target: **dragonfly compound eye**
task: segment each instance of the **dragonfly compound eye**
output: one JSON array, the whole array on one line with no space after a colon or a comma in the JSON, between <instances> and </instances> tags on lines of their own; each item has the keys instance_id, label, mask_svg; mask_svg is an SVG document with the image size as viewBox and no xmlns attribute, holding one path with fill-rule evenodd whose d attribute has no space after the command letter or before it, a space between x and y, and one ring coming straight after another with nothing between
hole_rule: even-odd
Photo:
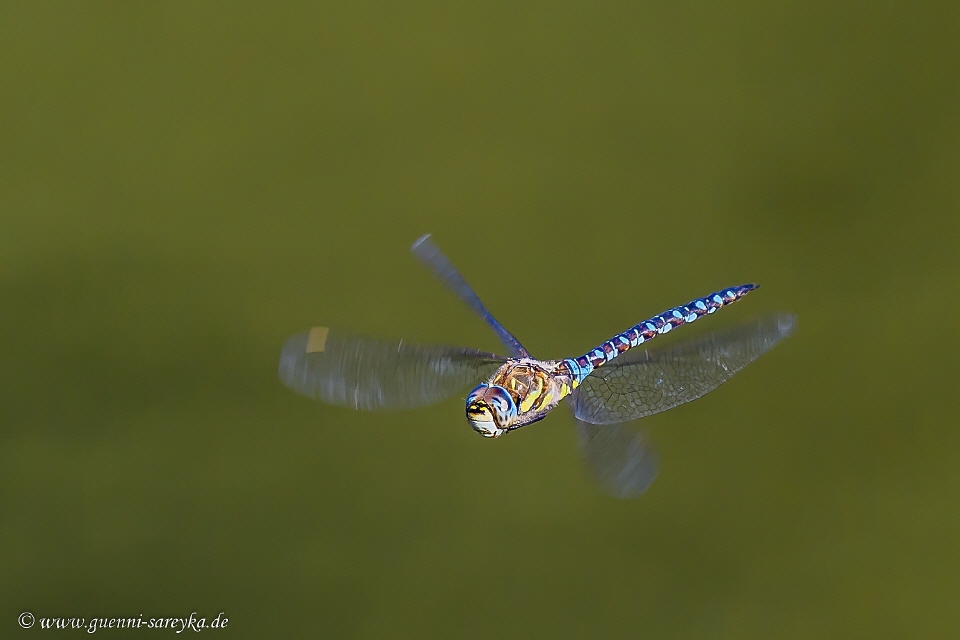
<instances>
[{"instance_id":1,"label":"dragonfly compound eye","mask_svg":"<svg viewBox=\"0 0 960 640\"><path fill-rule=\"evenodd\" d=\"M501 387L481 384L469 394L466 404L466 414L468 421L473 429L485 437L497 437L505 433L516 418L517 412L515 403L507 391Z\"/></svg>"}]
</instances>

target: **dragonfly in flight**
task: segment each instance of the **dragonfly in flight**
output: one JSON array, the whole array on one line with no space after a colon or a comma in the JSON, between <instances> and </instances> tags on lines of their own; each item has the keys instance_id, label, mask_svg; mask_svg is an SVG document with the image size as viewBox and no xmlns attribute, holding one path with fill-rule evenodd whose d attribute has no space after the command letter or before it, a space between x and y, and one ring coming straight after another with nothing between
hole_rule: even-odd
<instances>
[{"instance_id":1,"label":"dragonfly in flight","mask_svg":"<svg viewBox=\"0 0 960 640\"><path fill-rule=\"evenodd\" d=\"M320 326L289 337L281 350L279 379L293 391L323 402L365 410L409 408L437 402L475 385L466 398L465 415L474 431L493 439L542 419L565 400L574 414L585 458L603 487L620 498L641 495L657 475L657 460L643 433L629 428L625 423L676 407L712 391L792 332L796 322L793 314L774 314L701 336L663 350L637 349L656 337L721 309L758 287L752 284L728 287L638 323L578 357L555 360L537 360L490 313L460 273L427 234L410 247L417 258L495 331L509 357L469 348L432 345L357 336Z\"/></svg>"}]
</instances>

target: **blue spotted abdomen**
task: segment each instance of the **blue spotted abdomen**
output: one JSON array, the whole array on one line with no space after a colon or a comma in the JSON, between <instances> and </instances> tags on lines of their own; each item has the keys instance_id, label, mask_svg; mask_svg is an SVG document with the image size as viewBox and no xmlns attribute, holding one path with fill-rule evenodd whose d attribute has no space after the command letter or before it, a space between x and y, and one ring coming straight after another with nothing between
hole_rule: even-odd
<instances>
[{"instance_id":1,"label":"blue spotted abdomen","mask_svg":"<svg viewBox=\"0 0 960 640\"><path fill-rule=\"evenodd\" d=\"M731 304L759 286L754 284L746 284L723 289L702 298L696 299L685 305L671 309L637 324L577 358L569 358L560 362L559 371L563 373L568 372L573 378L576 386L597 367L613 359L618 355L630 349L684 324L690 323L702 316L710 314L722 307Z\"/></svg>"}]
</instances>

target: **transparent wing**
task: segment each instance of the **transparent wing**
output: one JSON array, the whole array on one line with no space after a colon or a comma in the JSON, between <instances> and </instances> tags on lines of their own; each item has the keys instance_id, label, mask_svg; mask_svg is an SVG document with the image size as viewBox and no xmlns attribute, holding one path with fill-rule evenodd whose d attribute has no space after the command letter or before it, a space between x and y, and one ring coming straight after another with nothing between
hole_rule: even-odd
<instances>
[{"instance_id":1,"label":"transparent wing","mask_svg":"<svg viewBox=\"0 0 960 640\"><path fill-rule=\"evenodd\" d=\"M416 407L439 401L489 376L505 359L499 356L465 348L417 344L352 336L322 327L315 327L309 331L291 336L284 344L280 357L279 378L286 386L301 394L324 402L366 410Z\"/></svg>"},{"instance_id":2,"label":"transparent wing","mask_svg":"<svg viewBox=\"0 0 960 640\"><path fill-rule=\"evenodd\" d=\"M761 318L691 340L667 350L629 351L616 359L599 367L586 377L573 396L572 404L577 419L593 424L611 424L633 420L667 410L700 397L716 388L791 333L797 318L789 313Z\"/></svg>"},{"instance_id":3,"label":"transparent wing","mask_svg":"<svg viewBox=\"0 0 960 640\"><path fill-rule=\"evenodd\" d=\"M494 330L512 357L526 357L530 355L514 336L501 325L484 306L477 295L456 268L432 241L428 233L419 239L411 246L411 250L422 263L429 269L450 289Z\"/></svg>"},{"instance_id":4,"label":"transparent wing","mask_svg":"<svg viewBox=\"0 0 960 640\"><path fill-rule=\"evenodd\" d=\"M596 481L609 493L615 497L623 499L637 497L643 494L656 478L659 468L658 456L649 443L643 432L624 424L604 425L595 425L577 419L577 428L582 455Z\"/></svg>"}]
</instances>

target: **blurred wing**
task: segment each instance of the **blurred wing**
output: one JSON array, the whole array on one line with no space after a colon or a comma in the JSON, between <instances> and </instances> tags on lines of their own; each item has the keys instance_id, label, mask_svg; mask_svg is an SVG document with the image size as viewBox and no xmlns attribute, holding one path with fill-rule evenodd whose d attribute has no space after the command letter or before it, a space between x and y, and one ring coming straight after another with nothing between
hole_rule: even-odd
<instances>
[{"instance_id":1,"label":"blurred wing","mask_svg":"<svg viewBox=\"0 0 960 640\"><path fill-rule=\"evenodd\" d=\"M486 308L477 295L456 268L432 241L428 233L419 239L411 246L411 250L420 261L494 330L512 357L526 357L530 355L514 336L499 323Z\"/></svg>"},{"instance_id":2,"label":"blurred wing","mask_svg":"<svg viewBox=\"0 0 960 640\"><path fill-rule=\"evenodd\" d=\"M623 499L638 497L644 493L657 476L659 465L658 456L652 448L643 433L624 424L604 425L595 425L577 419L577 429L583 457L597 482L609 493L615 497Z\"/></svg>"},{"instance_id":3,"label":"blurred wing","mask_svg":"<svg viewBox=\"0 0 960 640\"><path fill-rule=\"evenodd\" d=\"M365 410L409 408L437 402L489 376L505 360L499 356L471 349L406 343L402 341L380 340L346 335L324 327L315 327L309 331L291 336L284 344L280 359L279 376L283 384L302 395L328 403Z\"/></svg>"},{"instance_id":4,"label":"blurred wing","mask_svg":"<svg viewBox=\"0 0 960 640\"><path fill-rule=\"evenodd\" d=\"M761 318L691 340L667 350L629 351L616 359L595 369L581 384L573 396L572 404L577 419L593 424L611 424L633 420L667 410L700 397L716 388L791 333L795 327L796 317L788 313Z\"/></svg>"}]
</instances>

